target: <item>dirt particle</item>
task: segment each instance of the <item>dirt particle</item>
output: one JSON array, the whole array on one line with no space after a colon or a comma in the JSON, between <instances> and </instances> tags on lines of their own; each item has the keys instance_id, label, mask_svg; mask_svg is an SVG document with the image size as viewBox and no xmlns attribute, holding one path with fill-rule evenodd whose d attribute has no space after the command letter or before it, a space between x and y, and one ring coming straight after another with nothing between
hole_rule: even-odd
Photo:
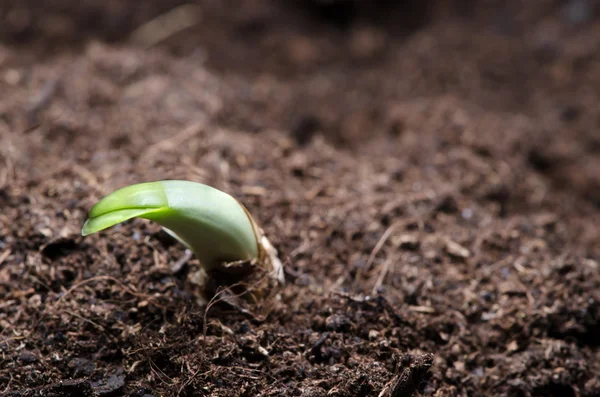
<instances>
[{"instance_id":1,"label":"dirt particle","mask_svg":"<svg viewBox=\"0 0 600 397\"><path fill-rule=\"evenodd\" d=\"M288 55L291 61L296 64L301 65L306 65L315 62L318 58L320 54L318 49L313 41L307 38L303 37L297 37L290 41L288 51Z\"/></svg>"},{"instance_id":2,"label":"dirt particle","mask_svg":"<svg viewBox=\"0 0 600 397\"><path fill-rule=\"evenodd\" d=\"M358 58L364 58L371 57L382 51L385 46L386 37L384 33L378 29L368 28L360 28L352 32L350 43L350 49L353 55Z\"/></svg>"},{"instance_id":3,"label":"dirt particle","mask_svg":"<svg viewBox=\"0 0 600 397\"><path fill-rule=\"evenodd\" d=\"M558 164L558 159L546 152L546 150L542 148L534 148L528 152L527 159L528 163L536 170L543 173L548 172L555 168Z\"/></svg>"},{"instance_id":4,"label":"dirt particle","mask_svg":"<svg viewBox=\"0 0 600 397\"><path fill-rule=\"evenodd\" d=\"M370 340L377 340L379 337L380 333L376 330L370 330L368 334L369 341Z\"/></svg>"},{"instance_id":5,"label":"dirt particle","mask_svg":"<svg viewBox=\"0 0 600 397\"><path fill-rule=\"evenodd\" d=\"M300 397L326 397L327 395L326 391L323 389L319 387L305 387L307 388L303 388Z\"/></svg>"},{"instance_id":6,"label":"dirt particle","mask_svg":"<svg viewBox=\"0 0 600 397\"><path fill-rule=\"evenodd\" d=\"M449 239L446 243L445 247L446 253L455 258L465 259L470 257L471 253L468 249L461 245Z\"/></svg>"},{"instance_id":7,"label":"dirt particle","mask_svg":"<svg viewBox=\"0 0 600 397\"><path fill-rule=\"evenodd\" d=\"M42 254L52 260L55 260L63 256L69 255L70 253L78 248L78 242L71 238L60 238L45 245L42 250Z\"/></svg>"},{"instance_id":8,"label":"dirt particle","mask_svg":"<svg viewBox=\"0 0 600 397\"><path fill-rule=\"evenodd\" d=\"M398 374L383 388L378 397L411 397L423 381L433 364L434 360L433 353L419 356L412 356L408 355L401 358Z\"/></svg>"},{"instance_id":9,"label":"dirt particle","mask_svg":"<svg viewBox=\"0 0 600 397\"><path fill-rule=\"evenodd\" d=\"M321 123L318 117L314 115L310 114L306 114L299 117L293 124L291 129L291 133L294 138L296 142L299 146L304 146L308 144L312 140L314 135L318 132L321 127Z\"/></svg>"},{"instance_id":10,"label":"dirt particle","mask_svg":"<svg viewBox=\"0 0 600 397\"><path fill-rule=\"evenodd\" d=\"M435 206L435 212L441 212L449 214L453 214L458 212L459 208L458 204L456 200L453 196L448 195L439 200L439 201Z\"/></svg>"},{"instance_id":11,"label":"dirt particle","mask_svg":"<svg viewBox=\"0 0 600 397\"><path fill-rule=\"evenodd\" d=\"M582 112L581 111L581 110L578 106L574 105L567 105L562 109L561 114L561 119L566 122L573 122L577 120L580 116Z\"/></svg>"},{"instance_id":12,"label":"dirt particle","mask_svg":"<svg viewBox=\"0 0 600 397\"><path fill-rule=\"evenodd\" d=\"M334 314L327 317L325 321L325 325L328 330L332 331L341 332L345 332L349 330L351 326L351 321L347 316L340 314Z\"/></svg>"},{"instance_id":13,"label":"dirt particle","mask_svg":"<svg viewBox=\"0 0 600 397\"><path fill-rule=\"evenodd\" d=\"M583 392L582 393L582 397L589 397L596 396L600 395L600 379L596 378L592 378L585 383Z\"/></svg>"},{"instance_id":14,"label":"dirt particle","mask_svg":"<svg viewBox=\"0 0 600 397\"><path fill-rule=\"evenodd\" d=\"M28 364L34 363L38 361L38 359L37 355L30 351L24 350L19 354L19 361Z\"/></svg>"},{"instance_id":15,"label":"dirt particle","mask_svg":"<svg viewBox=\"0 0 600 397\"><path fill-rule=\"evenodd\" d=\"M120 368L107 378L93 383L92 384L93 389L97 396L107 396L118 391L125 386L125 376Z\"/></svg>"},{"instance_id":16,"label":"dirt particle","mask_svg":"<svg viewBox=\"0 0 600 397\"><path fill-rule=\"evenodd\" d=\"M435 392L434 397L455 397L459 395L455 386L443 386Z\"/></svg>"},{"instance_id":17,"label":"dirt particle","mask_svg":"<svg viewBox=\"0 0 600 397\"><path fill-rule=\"evenodd\" d=\"M93 361L83 358L75 358L68 362L68 366L72 372L72 376L76 378L80 377L84 377L91 376L95 369L95 365Z\"/></svg>"},{"instance_id":18,"label":"dirt particle","mask_svg":"<svg viewBox=\"0 0 600 397\"><path fill-rule=\"evenodd\" d=\"M403 234L401 235L392 237L391 241L394 246L407 250L413 251L418 250L421 244L420 240L418 235L414 234Z\"/></svg>"}]
</instances>

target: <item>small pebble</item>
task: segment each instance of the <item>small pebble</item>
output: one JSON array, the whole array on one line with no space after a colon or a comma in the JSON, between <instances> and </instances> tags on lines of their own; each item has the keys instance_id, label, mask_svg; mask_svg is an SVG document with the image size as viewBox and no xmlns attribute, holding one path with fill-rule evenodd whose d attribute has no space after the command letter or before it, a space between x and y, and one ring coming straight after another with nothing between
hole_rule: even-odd
<instances>
[{"instance_id":1,"label":"small pebble","mask_svg":"<svg viewBox=\"0 0 600 397\"><path fill-rule=\"evenodd\" d=\"M343 315L339 314L334 314L326 318L325 323L326 328L331 331L339 331L343 332L349 329L351 324L349 318Z\"/></svg>"},{"instance_id":2,"label":"small pebble","mask_svg":"<svg viewBox=\"0 0 600 397\"><path fill-rule=\"evenodd\" d=\"M20 353L19 357L19 361L26 363L33 363L38 361L38 360L37 356L33 353L29 351L24 350Z\"/></svg>"},{"instance_id":3,"label":"small pebble","mask_svg":"<svg viewBox=\"0 0 600 397\"><path fill-rule=\"evenodd\" d=\"M468 220L472 218L473 214L473 210L469 208L466 208L462 210L461 215L464 219Z\"/></svg>"}]
</instances>

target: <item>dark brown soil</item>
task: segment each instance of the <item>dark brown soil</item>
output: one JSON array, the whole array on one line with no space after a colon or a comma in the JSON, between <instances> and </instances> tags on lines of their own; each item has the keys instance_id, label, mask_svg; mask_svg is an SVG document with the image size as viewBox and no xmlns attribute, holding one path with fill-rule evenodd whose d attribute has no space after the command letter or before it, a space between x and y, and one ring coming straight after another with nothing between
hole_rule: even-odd
<instances>
[{"instance_id":1,"label":"dark brown soil","mask_svg":"<svg viewBox=\"0 0 600 397\"><path fill-rule=\"evenodd\" d=\"M202 0L183 10L192 26L159 40L139 30L132 40L129 33L180 4L172 1L15 1L0 4L0 393L4 396L433 396L600 396L600 26L593 1L486 2L432 1L418 7L402 2L341 1L329 6L320 1ZM155 225L139 219L83 239L78 233L89 209L102 195L127 184L158 179L186 179L207 183L239 197L257 218L285 261L287 284L265 317L217 304L207 311L196 303L187 274L199 264L192 258L178 269L185 250Z\"/></svg>"}]
</instances>

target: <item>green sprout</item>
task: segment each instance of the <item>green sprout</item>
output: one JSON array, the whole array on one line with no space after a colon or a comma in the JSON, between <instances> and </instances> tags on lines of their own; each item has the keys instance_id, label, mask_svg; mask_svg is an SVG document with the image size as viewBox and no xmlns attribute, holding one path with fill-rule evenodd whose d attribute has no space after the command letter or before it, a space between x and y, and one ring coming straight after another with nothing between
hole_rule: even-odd
<instances>
[{"instance_id":1,"label":"green sprout","mask_svg":"<svg viewBox=\"0 0 600 397\"><path fill-rule=\"evenodd\" d=\"M215 188L196 182L176 180L167 180L136 184L121 188L106 196L93 206L82 229L83 236L98 232L133 218L144 218L160 224L164 230L188 248L200 262L202 269L208 274L215 271L227 272L237 268L231 264L252 263L253 267L267 271L273 279L283 283L283 269L277 253L246 208L237 199Z\"/></svg>"}]
</instances>

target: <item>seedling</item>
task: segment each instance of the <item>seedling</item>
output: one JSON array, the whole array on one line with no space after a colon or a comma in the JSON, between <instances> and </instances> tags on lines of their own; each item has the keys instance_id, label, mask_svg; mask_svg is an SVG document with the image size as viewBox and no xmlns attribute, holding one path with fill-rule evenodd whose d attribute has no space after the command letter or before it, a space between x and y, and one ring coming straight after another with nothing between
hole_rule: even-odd
<instances>
[{"instance_id":1,"label":"seedling","mask_svg":"<svg viewBox=\"0 0 600 397\"><path fill-rule=\"evenodd\" d=\"M176 180L167 180L131 185L117 190L102 199L93 206L82 229L83 236L98 232L133 218L144 218L160 224L164 230L188 248L199 260L203 272L202 283L206 293L214 292L215 283L214 279L218 279L217 284L238 284L244 282L256 281L258 277L265 277L270 281L269 285L284 282L282 265L275 250L246 208L235 198L217 189L200 183ZM250 294L254 298L265 294L267 288L263 285ZM210 283L213 289L207 288Z\"/></svg>"}]
</instances>

